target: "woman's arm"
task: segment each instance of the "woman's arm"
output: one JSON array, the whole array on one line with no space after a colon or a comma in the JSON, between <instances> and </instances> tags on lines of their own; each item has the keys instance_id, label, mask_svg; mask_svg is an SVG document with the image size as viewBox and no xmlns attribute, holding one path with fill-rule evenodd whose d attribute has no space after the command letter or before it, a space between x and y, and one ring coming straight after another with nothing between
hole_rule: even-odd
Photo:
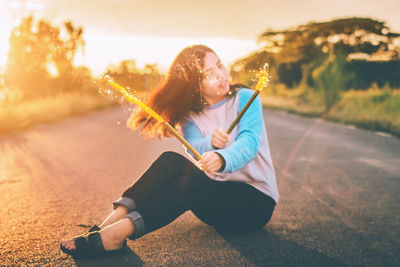
<instances>
[{"instance_id":1,"label":"woman's arm","mask_svg":"<svg viewBox=\"0 0 400 267\"><path fill-rule=\"evenodd\" d=\"M212 136L203 137L203 136L200 131L196 124L190 119L183 125L183 129L184 137L197 151L201 154L208 151L214 150L214 149L211 144ZM194 156L188 149L187 152Z\"/></svg>"},{"instance_id":2,"label":"woman's arm","mask_svg":"<svg viewBox=\"0 0 400 267\"><path fill-rule=\"evenodd\" d=\"M223 157L218 153L212 145L215 132L211 136L207 137L203 137L199 129L195 123L191 120L184 125L183 130L185 139L201 154L202 154L203 158L200 162L200 165L203 170L209 172L220 171L225 168L225 161ZM194 156L190 150L186 149L187 152Z\"/></svg>"},{"instance_id":3,"label":"woman's arm","mask_svg":"<svg viewBox=\"0 0 400 267\"><path fill-rule=\"evenodd\" d=\"M262 107L259 95L243 116L238 125L238 134L233 143L223 149L220 149L216 151L225 159L225 165L224 172L233 172L243 167L248 163L255 158L258 152L262 135L263 123ZM243 108L253 93L253 91L246 89L239 90L239 111Z\"/></svg>"}]
</instances>

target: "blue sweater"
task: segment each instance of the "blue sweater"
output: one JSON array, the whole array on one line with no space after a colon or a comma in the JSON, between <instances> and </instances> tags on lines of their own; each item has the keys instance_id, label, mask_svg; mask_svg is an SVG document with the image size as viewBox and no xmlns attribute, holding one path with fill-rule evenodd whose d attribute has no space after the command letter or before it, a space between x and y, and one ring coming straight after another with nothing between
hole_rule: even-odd
<instances>
[{"instance_id":1,"label":"blue sweater","mask_svg":"<svg viewBox=\"0 0 400 267\"><path fill-rule=\"evenodd\" d=\"M220 154L225 160L225 168L219 172L205 173L211 178L216 180L231 181L240 181L250 184L271 197L277 202L279 195L276 184L276 180L269 149L266 130L264 123L261 102L259 97L252 103L237 125L230 134L231 140L224 149L214 149L211 144L211 135L218 126L226 130L253 94L252 90L242 88L237 93L232 96L228 96L214 105L205 107L200 114L192 115L183 125L184 138L201 154L208 151L214 151Z\"/></svg>"}]
</instances>

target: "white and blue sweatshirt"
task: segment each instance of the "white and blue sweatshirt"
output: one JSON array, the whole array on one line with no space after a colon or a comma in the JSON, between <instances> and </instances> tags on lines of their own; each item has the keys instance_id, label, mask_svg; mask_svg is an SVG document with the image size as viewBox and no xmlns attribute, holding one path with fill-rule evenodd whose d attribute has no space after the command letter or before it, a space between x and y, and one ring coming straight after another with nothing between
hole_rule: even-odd
<instances>
[{"instance_id":1,"label":"white and blue sweatshirt","mask_svg":"<svg viewBox=\"0 0 400 267\"><path fill-rule=\"evenodd\" d=\"M230 142L222 149L216 149L212 147L211 142L212 134L217 127L227 129L251 97L254 91L242 87L237 93L232 96L228 96L219 102L211 106L207 106L198 114L191 115L183 125L184 138L201 154L208 151L213 151L218 153L225 159L225 166L222 171L210 173L206 172L206 175L215 180L222 181L239 181L247 183L269 196L277 203L279 198L275 174L271 158L266 129L263 118L261 101L259 95L250 106L237 125L230 134Z\"/></svg>"}]
</instances>

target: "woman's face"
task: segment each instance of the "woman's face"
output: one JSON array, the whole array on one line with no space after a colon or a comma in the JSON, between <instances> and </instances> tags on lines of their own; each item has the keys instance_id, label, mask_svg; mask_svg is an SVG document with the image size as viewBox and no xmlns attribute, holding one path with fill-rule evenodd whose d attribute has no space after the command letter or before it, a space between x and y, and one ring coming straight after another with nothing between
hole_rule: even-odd
<instances>
[{"instance_id":1,"label":"woman's face","mask_svg":"<svg viewBox=\"0 0 400 267\"><path fill-rule=\"evenodd\" d=\"M212 105L222 100L229 91L229 75L227 70L220 60L217 55L211 52L207 52L204 58L204 67L202 72L201 87L202 95L209 105Z\"/></svg>"}]
</instances>

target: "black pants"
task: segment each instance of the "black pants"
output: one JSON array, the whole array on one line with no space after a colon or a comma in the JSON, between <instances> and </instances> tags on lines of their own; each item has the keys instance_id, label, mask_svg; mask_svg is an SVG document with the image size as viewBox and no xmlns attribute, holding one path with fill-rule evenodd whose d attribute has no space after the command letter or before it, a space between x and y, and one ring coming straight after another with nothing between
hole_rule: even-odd
<instances>
[{"instance_id":1,"label":"black pants","mask_svg":"<svg viewBox=\"0 0 400 267\"><path fill-rule=\"evenodd\" d=\"M134 211L141 216L145 227L145 233L151 232L168 224L186 211L191 210L199 219L221 231L249 231L261 228L270 220L275 206L275 201L271 198L248 184L240 182L224 182L216 181L208 177L191 162L180 154L172 152L164 152L139 179L123 193L122 197L132 199L135 205Z\"/></svg>"}]
</instances>

